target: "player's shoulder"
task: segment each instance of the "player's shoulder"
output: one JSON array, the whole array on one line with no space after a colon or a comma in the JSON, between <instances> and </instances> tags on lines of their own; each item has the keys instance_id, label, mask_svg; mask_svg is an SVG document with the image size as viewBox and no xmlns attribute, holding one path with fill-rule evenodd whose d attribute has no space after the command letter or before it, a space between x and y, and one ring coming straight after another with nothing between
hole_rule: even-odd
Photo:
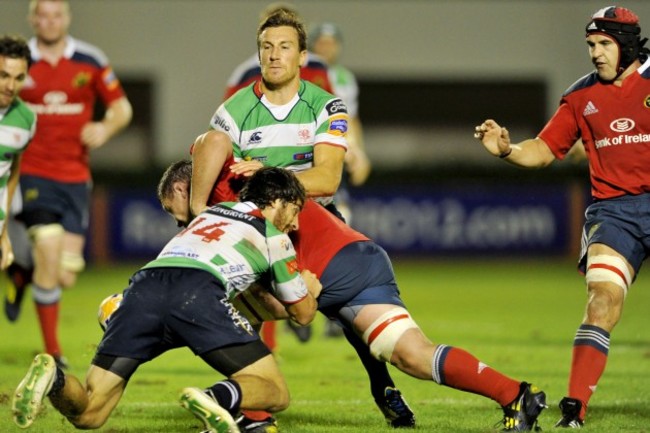
<instances>
[{"instance_id":1,"label":"player's shoulder","mask_svg":"<svg viewBox=\"0 0 650 433\"><path fill-rule=\"evenodd\" d=\"M260 100L260 96L255 91L255 86L258 82L256 81L240 89L227 99L222 105L231 116L236 117L242 113L248 113Z\"/></svg>"},{"instance_id":2,"label":"player's shoulder","mask_svg":"<svg viewBox=\"0 0 650 433\"><path fill-rule=\"evenodd\" d=\"M299 91L299 95L302 100L306 101L309 105L313 107L316 112L320 112L324 107L330 115L336 114L347 113L347 108L342 99L328 92L315 84L301 79L301 85Z\"/></svg>"},{"instance_id":3,"label":"player's shoulder","mask_svg":"<svg viewBox=\"0 0 650 433\"><path fill-rule=\"evenodd\" d=\"M227 86L238 86L248 81L252 78L261 76L261 69L257 52L238 65L234 69L227 81Z\"/></svg>"},{"instance_id":4,"label":"player's shoulder","mask_svg":"<svg viewBox=\"0 0 650 433\"><path fill-rule=\"evenodd\" d=\"M71 52L72 50L71 60L91 64L96 67L101 68L108 66L109 62L108 58L104 52L98 47L90 43L71 37L70 37L68 42Z\"/></svg>"},{"instance_id":5,"label":"player's shoulder","mask_svg":"<svg viewBox=\"0 0 650 433\"><path fill-rule=\"evenodd\" d=\"M645 59L645 60L642 64L637 71L644 79L650 79L650 56Z\"/></svg>"},{"instance_id":6,"label":"player's shoulder","mask_svg":"<svg viewBox=\"0 0 650 433\"><path fill-rule=\"evenodd\" d=\"M562 96L566 97L576 92L590 88L599 83L598 74L594 71L587 74L580 78L576 81L564 92Z\"/></svg>"},{"instance_id":7,"label":"player's shoulder","mask_svg":"<svg viewBox=\"0 0 650 433\"><path fill-rule=\"evenodd\" d=\"M329 68L325 60L316 54L311 52L307 52L307 57L305 62L302 68L307 68L315 70L322 70L327 71Z\"/></svg>"},{"instance_id":8,"label":"player's shoulder","mask_svg":"<svg viewBox=\"0 0 650 433\"><path fill-rule=\"evenodd\" d=\"M20 97L16 97L12 104L11 113L11 117L15 119L19 124L15 126L19 126L26 129L30 129L36 121L36 114L29 107Z\"/></svg>"}]
</instances>

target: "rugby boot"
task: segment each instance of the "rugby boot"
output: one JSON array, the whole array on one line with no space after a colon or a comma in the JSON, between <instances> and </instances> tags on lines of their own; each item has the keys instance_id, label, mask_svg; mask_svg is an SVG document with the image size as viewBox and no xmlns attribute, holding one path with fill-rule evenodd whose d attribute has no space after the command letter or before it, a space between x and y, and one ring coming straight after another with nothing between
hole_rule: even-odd
<instances>
[{"instance_id":1,"label":"rugby boot","mask_svg":"<svg viewBox=\"0 0 650 433\"><path fill-rule=\"evenodd\" d=\"M242 433L278 433L279 431L277 421L271 416L263 420L258 421L256 420L250 419L242 415L237 421L237 424L241 432Z\"/></svg>"},{"instance_id":2,"label":"rugby boot","mask_svg":"<svg viewBox=\"0 0 650 433\"><path fill-rule=\"evenodd\" d=\"M504 428L500 431L542 431L541 427L537 424L537 419L540 414L547 406L545 393L534 386L523 381L520 385L520 391L517 397L509 404L502 407L504 414L502 421Z\"/></svg>"},{"instance_id":3,"label":"rugby boot","mask_svg":"<svg viewBox=\"0 0 650 433\"><path fill-rule=\"evenodd\" d=\"M38 354L34 359L27 373L16 389L13 397L12 410L14 422L21 428L27 428L32 424L42 407L45 398L51 389L56 375L56 364L54 358L48 354Z\"/></svg>"},{"instance_id":4,"label":"rugby boot","mask_svg":"<svg viewBox=\"0 0 650 433\"><path fill-rule=\"evenodd\" d=\"M14 263L7 268L7 275L9 280L7 286L4 309L6 317L10 322L14 322L18 319L21 309L21 304L28 285L31 281L33 270L28 270L19 265Z\"/></svg>"},{"instance_id":5,"label":"rugby boot","mask_svg":"<svg viewBox=\"0 0 650 433\"><path fill-rule=\"evenodd\" d=\"M241 433L235 421L229 412L206 394L198 388L189 387L183 389L180 398L180 404L197 418L203 422L207 432L212 433Z\"/></svg>"},{"instance_id":6,"label":"rugby boot","mask_svg":"<svg viewBox=\"0 0 650 433\"><path fill-rule=\"evenodd\" d=\"M576 399L565 397L560 401L559 406L562 413L562 417L555 425L556 428L568 428L579 429L583 427L584 423L579 417L582 407L582 402Z\"/></svg>"},{"instance_id":7,"label":"rugby boot","mask_svg":"<svg viewBox=\"0 0 650 433\"><path fill-rule=\"evenodd\" d=\"M374 399L377 405L383 414L388 424L394 428L414 428L416 424L415 417L409 406L401 395L400 391L391 387L386 387L384 393L383 399Z\"/></svg>"}]
</instances>

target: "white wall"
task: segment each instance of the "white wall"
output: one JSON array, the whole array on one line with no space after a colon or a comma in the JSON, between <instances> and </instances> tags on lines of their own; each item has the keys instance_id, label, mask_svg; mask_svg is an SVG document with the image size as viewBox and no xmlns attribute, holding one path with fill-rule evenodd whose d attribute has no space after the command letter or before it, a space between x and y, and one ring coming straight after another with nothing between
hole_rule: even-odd
<instances>
[{"instance_id":1,"label":"white wall","mask_svg":"<svg viewBox=\"0 0 650 433\"><path fill-rule=\"evenodd\" d=\"M549 107L554 108L562 91L580 76L591 70L583 38L585 26L591 14L608 2L585 0L335 0L320 1L298 0L293 2L308 22L327 20L339 23L347 40L343 62L362 77L406 77L465 78L526 77L541 78L550 84ZM207 127L210 116L220 101L226 79L233 68L255 50L255 31L259 11L270 2L255 0L71 0L73 15L72 35L100 46L108 55L119 75L153 75L159 90L156 111L157 124L156 137L158 162L164 163L186 155L188 144ZM0 0L0 33L31 34L26 22L27 0ZM650 33L650 0L627 0L623 5L635 11ZM475 125L468 125L468 135Z\"/></svg>"}]
</instances>

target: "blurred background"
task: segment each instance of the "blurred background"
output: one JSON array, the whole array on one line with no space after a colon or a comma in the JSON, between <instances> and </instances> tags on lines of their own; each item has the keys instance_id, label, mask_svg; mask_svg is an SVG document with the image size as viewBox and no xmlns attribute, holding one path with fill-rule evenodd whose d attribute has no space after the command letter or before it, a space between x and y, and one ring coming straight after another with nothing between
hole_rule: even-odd
<instances>
[{"instance_id":1,"label":"blurred background","mask_svg":"<svg viewBox=\"0 0 650 433\"><path fill-rule=\"evenodd\" d=\"M589 200L587 167L583 162L559 161L546 170L532 172L513 168L489 155L473 137L474 126L491 117L509 128L514 142L534 136L557 107L561 93L576 80L592 70L584 40L584 28L593 12L609 4L598 1L524 0L298 0L292 2L307 24L329 21L339 24L345 40L341 62L356 74L360 87L360 116L373 171L366 185L352 190L352 225L374 238L394 255L414 256L523 255L569 255L577 253L583 211ZM221 102L227 79L236 66L256 51L255 33L260 11L271 2L252 0L71 0L73 19L70 34L103 48L134 106L134 119L129 128L91 156L95 183L93 227L88 248L89 259L96 261L152 257L176 229L155 200L155 185L168 163L188 156L189 144L208 128L210 117ZM0 32L30 36L26 0L0 0ZM650 27L650 1L629 0L621 4L640 15L642 30Z\"/></svg>"}]
</instances>

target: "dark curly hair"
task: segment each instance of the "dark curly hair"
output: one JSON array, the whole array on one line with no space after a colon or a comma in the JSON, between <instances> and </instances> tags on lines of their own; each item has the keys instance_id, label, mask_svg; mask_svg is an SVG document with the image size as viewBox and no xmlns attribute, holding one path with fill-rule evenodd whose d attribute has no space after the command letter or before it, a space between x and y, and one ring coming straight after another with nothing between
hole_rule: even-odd
<instances>
[{"instance_id":1,"label":"dark curly hair","mask_svg":"<svg viewBox=\"0 0 650 433\"><path fill-rule=\"evenodd\" d=\"M29 67L31 64L31 53L29 48L25 39L20 36L15 36L5 35L0 38L0 56L16 59L25 59Z\"/></svg>"},{"instance_id":2,"label":"dark curly hair","mask_svg":"<svg viewBox=\"0 0 650 433\"><path fill-rule=\"evenodd\" d=\"M252 202L260 208L269 207L277 198L286 203L292 203L302 207L306 199L306 193L304 187L295 175L291 171L276 167L263 167L254 173L244 186L239 195L239 200L243 202L248 201Z\"/></svg>"}]
</instances>

